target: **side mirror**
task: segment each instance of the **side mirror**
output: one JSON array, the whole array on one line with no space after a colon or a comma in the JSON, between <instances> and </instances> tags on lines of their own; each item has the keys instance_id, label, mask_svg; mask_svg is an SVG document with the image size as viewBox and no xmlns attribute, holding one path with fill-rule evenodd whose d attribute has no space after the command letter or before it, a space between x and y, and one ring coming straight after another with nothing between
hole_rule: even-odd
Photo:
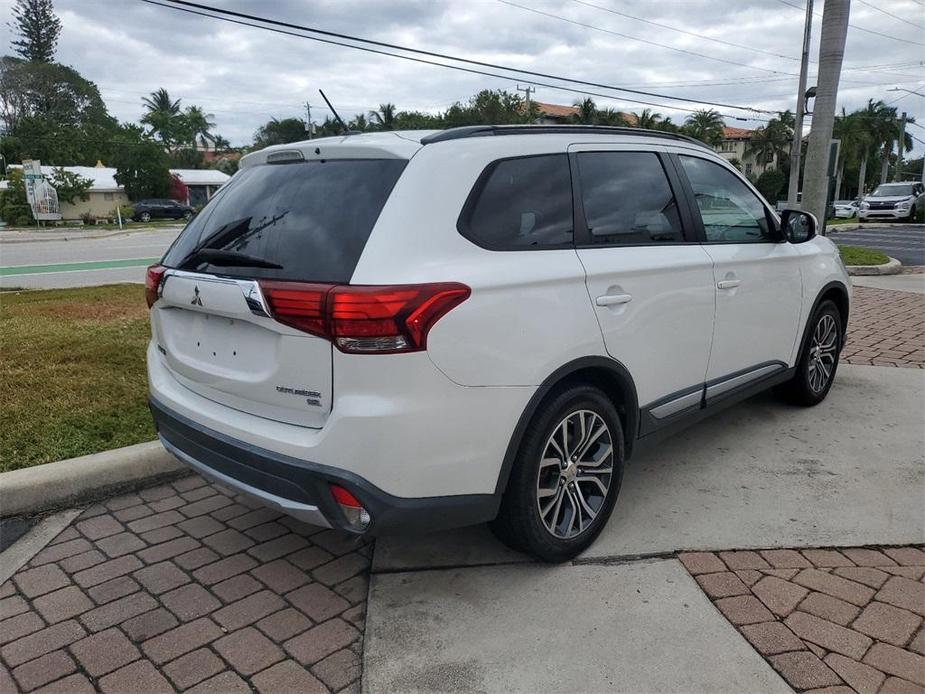
<instances>
[{"instance_id":1,"label":"side mirror","mask_svg":"<svg viewBox=\"0 0 925 694\"><path fill-rule=\"evenodd\" d=\"M798 244L808 241L816 236L818 225L816 218L810 213L798 210L794 210L789 209L783 211L781 217L781 228L783 237L789 242L793 244Z\"/></svg>"}]
</instances>

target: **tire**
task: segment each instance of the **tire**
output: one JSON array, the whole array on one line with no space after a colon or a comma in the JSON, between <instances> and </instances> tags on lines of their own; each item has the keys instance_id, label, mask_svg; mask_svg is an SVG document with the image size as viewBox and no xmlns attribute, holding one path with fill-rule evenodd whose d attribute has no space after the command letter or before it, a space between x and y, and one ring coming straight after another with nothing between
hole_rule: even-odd
<instances>
[{"instance_id":1,"label":"tire","mask_svg":"<svg viewBox=\"0 0 925 694\"><path fill-rule=\"evenodd\" d=\"M139 216L140 221L146 223L150 221L151 217L150 213L146 212L142 212Z\"/></svg>"},{"instance_id":2,"label":"tire","mask_svg":"<svg viewBox=\"0 0 925 694\"><path fill-rule=\"evenodd\" d=\"M818 306L809 324L809 331L801 352L794 377L783 386L783 391L788 400L802 406L815 406L824 400L830 389L836 374L844 332L841 315L833 302L826 300Z\"/></svg>"},{"instance_id":3,"label":"tire","mask_svg":"<svg viewBox=\"0 0 925 694\"><path fill-rule=\"evenodd\" d=\"M186 220L187 221L191 219L193 215L193 213L188 211L183 214L182 219Z\"/></svg>"},{"instance_id":4,"label":"tire","mask_svg":"<svg viewBox=\"0 0 925 694\"><path fill-rule=\"evenodd\" d=\"M497 518L490 524L495 535L508 546L548 562L564 562L574 557L593 543L611 515L622 481L624 465L624 440L619 416L611 400L600 389L584 384L575 384L551 395L534 416L527 428L517 453ZM572 454L581 453L581 447L586 451L576 459Z\"/></svg>"}]
</instances>

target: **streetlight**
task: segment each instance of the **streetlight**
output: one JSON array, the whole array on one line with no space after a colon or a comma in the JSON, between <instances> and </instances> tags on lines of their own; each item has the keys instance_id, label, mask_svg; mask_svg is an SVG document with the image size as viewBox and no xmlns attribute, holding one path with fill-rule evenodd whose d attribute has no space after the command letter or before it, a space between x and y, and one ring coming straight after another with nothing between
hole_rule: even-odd
<instances>
[{"instance_id":1,"label":"streetlight","mask_svg":"<svg viewBox=\"0 0 925 694\"><path fill-rule=\"evenodd\" d=\"M902 91L906 92L920 96L925 97L925 93L923 93L912 90L899 87L895 87L885 90L890 92Z\"/></svg>"}]
</instances>

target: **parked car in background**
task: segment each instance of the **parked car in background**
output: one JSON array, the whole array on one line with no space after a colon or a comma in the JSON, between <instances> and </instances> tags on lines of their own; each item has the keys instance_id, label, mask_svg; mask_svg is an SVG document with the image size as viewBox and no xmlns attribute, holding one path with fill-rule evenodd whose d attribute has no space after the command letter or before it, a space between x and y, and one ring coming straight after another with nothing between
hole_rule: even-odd
<instances>
[{"instance_id":1,"label":"parked car in background","mask_svg":"<svg viewBox=\"0 0 925 694\"><path fill-rule=\"evenodd\" d=\"M787 209L779 218L746 177L706 145L683 136L631 128L584 126L473 126L446 130L369 133L279 145L245 155L233 180L196 216L145 279L153 335L147 353L151 410L163 445L191 468L309 523L358 535L422 531L487 522L506 544L548 561L569 560L592 543L612 513L628 458L672 431L772 386L780 386L791 401L809 407L824 400L834 380L849 318L850 281L833 242L816 234L815 217Z\"/></svg>"},{"instance_id":2,"label":"parked car in background","mask_svg":"<svg viewBox=\"0 0 925 694\"><path fill-rule=\"evenodd\" d=\"M133 217L135 221L147 222L153 219L190 219L194 213L193 208L189 206L171 199L148 199L136 202L133 206Z\"/></svg>"},{"instance_id":3,"label":"parked car in background","mask_svg":"<svg viewBox=\"0 0 925 694\"><path fill-rule=\"evenodd\" d=\"M845 218L850 219L858 216L859 208L859 200L840 200L834 202L830 215L831 217L838 218Z\"/></svg>"},{"instance_id":4,"label":"parked car in background","mask_svg":"<svg viewBox=\"0 0 925 694\"><path fill-rule=\"evenodd\" d=\"M915 219L917 213L925 204L925 197L922 183L916 182L883 183L861 201L859 208L859 218L861 222L879 219L886 220L890 219L911 221Z\"/></svg>"}]
</instances>

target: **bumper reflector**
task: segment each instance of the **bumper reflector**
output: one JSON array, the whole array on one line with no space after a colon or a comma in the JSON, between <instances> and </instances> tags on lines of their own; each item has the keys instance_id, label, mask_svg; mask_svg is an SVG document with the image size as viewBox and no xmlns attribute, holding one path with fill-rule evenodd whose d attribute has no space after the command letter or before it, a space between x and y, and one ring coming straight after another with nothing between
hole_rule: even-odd
<instances>
[{"instance_id":1,"label":"bumper reflector","mask_svg":"<svg viewBox=\"0 0 925 694\"><path fill-rule=\"evenodd\" d=\"M368 512L350 491L338 485L331 484L330 489L335 502L339 505L349 524L356 529L361 531L366 529L370 525L371 518Z\"/></svg>"}]
</instances>

